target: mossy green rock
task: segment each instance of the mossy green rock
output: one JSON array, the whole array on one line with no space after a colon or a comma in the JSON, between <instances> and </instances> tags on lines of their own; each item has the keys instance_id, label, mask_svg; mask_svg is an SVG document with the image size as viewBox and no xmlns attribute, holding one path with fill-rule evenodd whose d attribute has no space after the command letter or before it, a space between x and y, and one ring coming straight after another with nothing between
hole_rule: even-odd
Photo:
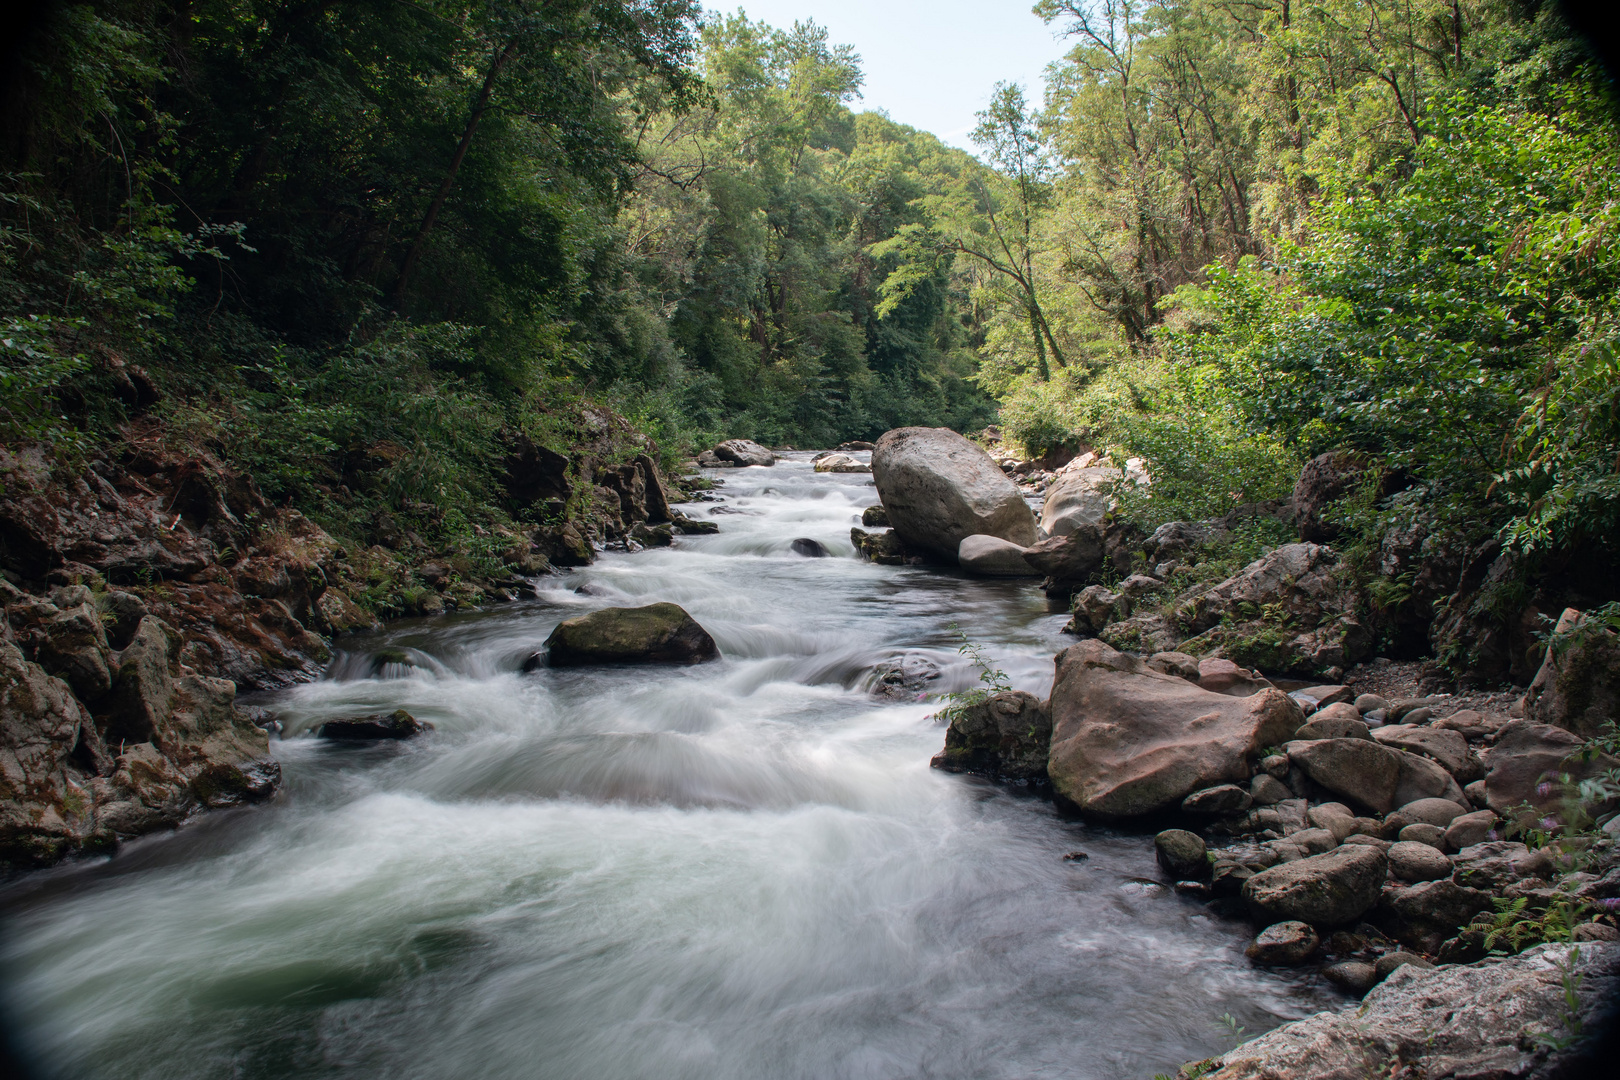
<instances>
[{"instance_id":1,"label":"mossy green rock","mask_svg":"<svg viewBox=\"0 0 1620 1080\"><path fill-rule=\"evenodd\" d=\"M1206 844L1201 837L1185 830L1171 829L1160 832L1155 838L1155 852L1158 863L1173 879L1178 880L1207 878L1210 873Z\"/></svg>"},{"instance_id":2,"label":"mossy green rock","mask_svg":"<svg viewBox=\"0 0 1620 1080\"><path fill-rule=\"evenodd\" d=\"M944 750L932 760L933 767L952 772L968 772L995 778L1034 781L1045 781L1051 733L1051 719L1042 702L1030 694L1019 691L1004 691L946 711L949 721Z\"/></svg>"},{"instance_id":3,"label":"mossy green rock","mask_svg":"<svg viewBox=\"0 0 1620 1080\"><path fill-rule=\"evenodd\" d=\"M714 639L681 607L672 603L660 603L638 608L608 608L560 623L545 642L550 666L559 667L620 663L696 664L720 658Z\"/></svg>"}]
</instances>

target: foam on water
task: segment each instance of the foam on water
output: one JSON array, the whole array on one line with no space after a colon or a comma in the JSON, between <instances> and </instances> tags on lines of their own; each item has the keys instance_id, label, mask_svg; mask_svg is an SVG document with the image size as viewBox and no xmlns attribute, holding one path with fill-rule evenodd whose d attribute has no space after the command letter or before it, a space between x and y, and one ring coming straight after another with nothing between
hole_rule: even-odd
<instances>
[{"instance_id":1,"label":"foam on water","mask_svg":"<svg viewBox=\"0 0 1620 1080\"><path fill-rule=\"evenodd\" d=\"M1062 622L1027 583L972 581L941 571L873 566L851 558L848 531L875 497L868 476L815 474L801 453L774 467L725 471L723 531L544 580L538 601L406 624L344 641L328 678L277 698L286 789L272 806L207 817L180 832L132 843L116 857L30 876L7 892L6 989L33 1047L57 1075L92 1077L730 1078L1147 1076L1222 1048L1217 1016L1229 1012L1256 1031L1319 1006L1322 991L1246 965L1244 931L1158 886L1148 839L1064 820L1047 802L927 767L943 738L929 701L886 703L870 696L876 665L914 656L939 665L936 694L971 685L978 673L955 652L950 624L959 624L1021 688L1046 694ZM724 659L694 668L519 671L559 620L601 607L664 600L682 604L716 636ZM404 707L438 729L425 741L369 748L319 743L308 734L325 719ZM826 545L833 558L799 558L788 546L801 535ZM412 663L374 664L380 649Z\"/></svg>"}]
</instances>

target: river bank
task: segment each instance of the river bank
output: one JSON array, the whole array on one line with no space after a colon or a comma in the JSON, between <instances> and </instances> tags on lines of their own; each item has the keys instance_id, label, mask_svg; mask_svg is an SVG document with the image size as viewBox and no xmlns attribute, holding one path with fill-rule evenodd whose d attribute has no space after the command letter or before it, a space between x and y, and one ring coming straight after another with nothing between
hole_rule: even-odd
<instances>
[{"instance_id":1,"label":"river bank","mask_svg":"<svg viewBox=\"0 0 1620 1080\"><path fill-rule=\"evenodd\" d=\"M717 493L670 510L725 529L637 551L638 542L534 582L533 599L387 624L341 637L322 680L247 694L242 704L279 731L267 751L286 781L269 804L194 820L184 829L123 843L116 859L92 858L12 882L6 894L14 991L43 1058L80 1075L143 1075L153 1039L183 1075L208 1075L227 1061L248 1062L247 1075L454 1075L469 1060L498 1075L521 1069L541 1038L557 1049L553 1075L782 1075L1143 1076L1218 1057L1237 1027L1251 1035L1355 1001L1331 963L1400 953L1394 938L1334 942L1303 968L1252 962L1247 911L1212 893L1208 875L1171 873L1153 850L1162 821L1090 823L1033 788L929 771L946 733L936 716L947 696L973 689L982 671L957 651L961 631L1011 684L1043 703L1053 694L1052 656L1073 646L1072 621L1027 581L976 578L937 564L886 565L854 558L850 527L869 528L877 491L863 472L817 473L814 454L793 453L770 466L711 471ZM522 670L555 624L580 613L657 601L680 603L714 636L724 660L691 668ZM326 722L401 709L433 726L412 742L343 746L308 737ZM1423 669L1391 662L1351 669L1349 687L1393 694L1413 688ZM1286 841L1315 822L1256 821ZM1490 711L1511 707L1500 694L1451 701Z\"/></svg>"}]
</instances>

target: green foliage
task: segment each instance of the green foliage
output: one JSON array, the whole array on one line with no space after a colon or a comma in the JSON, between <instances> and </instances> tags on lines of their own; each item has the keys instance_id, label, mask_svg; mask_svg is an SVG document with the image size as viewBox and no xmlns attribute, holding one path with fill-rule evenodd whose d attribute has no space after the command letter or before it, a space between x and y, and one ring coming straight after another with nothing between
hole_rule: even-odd
<instances>
[{"instance_id":1,"label":"green foliage","mask_svg":"<svg viewBox=\"0 0 1620 1080\"><path fill-rule=\"evenodd\" d=\"M945 695L946 706L936 715L948 722L964 711L983 702L995 694L1012 690L1007 674L995 667L993 662L984 654L983 647L971 641L957 624L953 623L947 628L958 641L957 651L968 658L979 670L979 686Z\"/></svg>"},{"instance_id":2,"label":"green foliage","mask_svg":"<svg viewBox=\"0 0 1620 1080\"><path fill-rule=\"evenodd\" d=\"M1542 910L1534 911L1527 909L1527 898L1492 897L1496 909L1485 929L1484 945L1495 955L1513 955L1541 943L1552 941L1571 941L1576 927L1581 922L1578 902L1570 900L1557 900Z\"/></svg>"}]
</instances>

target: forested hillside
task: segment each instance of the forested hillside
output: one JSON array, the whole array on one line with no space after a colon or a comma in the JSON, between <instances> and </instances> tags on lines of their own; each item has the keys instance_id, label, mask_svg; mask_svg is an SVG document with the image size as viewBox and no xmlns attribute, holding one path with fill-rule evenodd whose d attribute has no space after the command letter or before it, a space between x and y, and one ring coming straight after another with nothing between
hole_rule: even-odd
<instances>
[{"instance_id":1,"label":"forested hillside","mask_svg":"<svg viewBox=\"0 0 1620 1080\"><path fill-rule=\"evenodd\" d=\"M1347 506L1365 566L1396 517L1418 515L1451 545L1519 584L1585 562L1598 600L1614 599L1612 536L1620 493L1615 320L1616 131L1613 86L1550 5L1529 0L1083 0L1034 6L1072 48L1041 88L997 87L967 154L861 107L861 60L810 21L778 29L682 0L428 0L424 3L110 0L40 6L6 71L0 203L0 299L5 320L0 416L8 446L43 445L69 474L110 447L141 440L250 476L269 503L300 508L337 534L372 544L400 530L438 543L538 513L503 486L502 464L518 445L566 455L588 436L597 465L618 465L643 444L603 437L599 417L615 411L651 438L667 464L723 436L816 447L916 424L976 431L995 421L1031 455L1066 448L1145 458L1155 482L1135 512L1144 525L1287 495L1306 459L1341 450L1381 479ZM1394 573L1385 603L1430 605ZM559 512L583 514L591 484Z\"/></svg>"}]
</instances>

